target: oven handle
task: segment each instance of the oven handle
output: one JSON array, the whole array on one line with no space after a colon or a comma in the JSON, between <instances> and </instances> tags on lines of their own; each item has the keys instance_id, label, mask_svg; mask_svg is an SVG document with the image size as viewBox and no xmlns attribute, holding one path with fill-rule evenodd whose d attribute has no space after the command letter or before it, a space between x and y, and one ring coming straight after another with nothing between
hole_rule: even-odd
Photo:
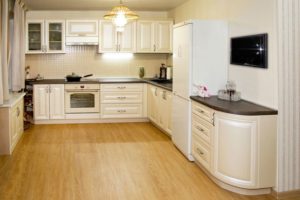
<instances>
[{"instance_id":1,"label":"oven handle","mask_svg":"<svg viewBox=\"0 0 300 200\"><path fill-rule=\"evenodd\" d=\"M74 93L74 92L78 93L82 93L93 92L99 92L99 90L65 90L65 92L70 93Z\"/></svg>"}]
</instances>

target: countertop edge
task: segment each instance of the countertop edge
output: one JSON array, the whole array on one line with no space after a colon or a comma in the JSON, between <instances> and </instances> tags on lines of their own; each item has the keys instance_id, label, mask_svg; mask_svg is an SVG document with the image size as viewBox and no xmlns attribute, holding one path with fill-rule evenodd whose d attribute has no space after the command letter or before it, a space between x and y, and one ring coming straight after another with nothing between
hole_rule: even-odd
<instances>
[{"instance_id":1,"label":"countertop edge","mask_svg":"<svg viewBox=\"0 0 300 200\"><path fill-rule=\"evenodd\" d=\"M100 79L98 80L100 81L90 81L74 82L67 82L63 79L43 79L45 80L33 81L29 81L32 85L47 84L111 84L126 83L145 83L153 85L164 89L172 92L172 87L165 86L162 82L162 84L158 83L145 79L126 80L112 80L106 79L108 80Z\"/></svg>"},{"instance_id":2,"label":"countertop edge","mask_svg":"<svg viewBox=\"0 0 300 200\"><path fill-rule=\"evenodd\" d=\"M7 101L5 101L1 106L0 104L0 108L11 108L15 106L26 94L27 93L17 93L13 94L9 94L14 96L12 97Z\"/></svg>"},{"instance_id":3,"label":"countertop edge","mask_svg":"<svg viewBox=\"0 0 300 200\"><path fill-rule=\"evenodd\" d=\"M244 100L241 100L247 103L252 104L258 107L260 107L266 109L270 109L267 111L252 111L254 112L248 111L238 111L230 110L226 108L224 108L210 104L209 103L204 101L201 101L198 99L202 97L194 96L189 97L194 101L198 103L202 104L217 111L223 112L225 113L238 115L249 116L254 116L271 115L278 115L278 111L273 109L269 108ZM222 101L221 99L220 101Z\"/></svg>"}]
</instances>

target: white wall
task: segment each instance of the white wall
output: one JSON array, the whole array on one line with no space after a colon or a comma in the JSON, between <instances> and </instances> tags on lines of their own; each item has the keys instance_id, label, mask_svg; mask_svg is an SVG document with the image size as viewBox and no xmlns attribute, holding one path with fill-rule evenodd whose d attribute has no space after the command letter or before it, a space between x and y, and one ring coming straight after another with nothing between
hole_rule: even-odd
<instances>
[{"instance_id":1,"label":"white wall","mask_svg":"<svg viewBox=\"0 0 300 200\"><path fill-rule=\"evenodd\" d=\"M156 74L158 74L160 65L167 62L167 54L134 54L133 58L129 59L104 58L103 54L97 53L97 46L67 46L66 50L66 54L48 54L26 55L26 66L31 66L31 77L35 77L37 74L41 74L45 78L62 78L73 72L80 74L80 75L92 73L96 77L138 77L138 68L141 66L145 67L146 77L152 77ZM102 19L106 11L28 11L26 18L29 19ZM138 13L142 19L165 19L169 16L167 12L149 12L143 11Z\"/></svg>"},{"instance_id":2,"label":"white wall","mask_svg":"<svg viewBox=\"0 0 300 200\"><path fill-rule=\"evenodd\" d=\"M175 23L190 19L227 19L229 22L229 33L230 37L237 36L261 33L269 33L269 65L268 69L262 69L238 66L229 65L229 80L233 80L237 83L238 90L242 92L242 98L269 107L274 108L278 108L278 75L277 73L278 69L276 55L277 50L276 29L276 1L272 0L195 0L191 0L169 12L169 17L175 18Z\"/></svg>"}]
</instances>

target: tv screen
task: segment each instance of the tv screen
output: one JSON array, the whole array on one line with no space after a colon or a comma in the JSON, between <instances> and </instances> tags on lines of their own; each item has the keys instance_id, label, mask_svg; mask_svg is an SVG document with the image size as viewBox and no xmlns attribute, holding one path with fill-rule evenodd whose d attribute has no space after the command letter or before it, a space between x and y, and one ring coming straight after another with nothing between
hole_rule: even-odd
<instances>
[{"instance_id":1,"label":"tv screen","mask_svg":"<svg viewBox=\"0 0 300 200\"><path fill-rule=\"evenodd\" d=\"M266 34L258 34L260 35L255 35L239 37L231 38L231 64L236 65L248 66L252 67L263 68L267 68L268 66L268 57L267 59L268 51L268 35Z\"/></svg>"}]
</instances>

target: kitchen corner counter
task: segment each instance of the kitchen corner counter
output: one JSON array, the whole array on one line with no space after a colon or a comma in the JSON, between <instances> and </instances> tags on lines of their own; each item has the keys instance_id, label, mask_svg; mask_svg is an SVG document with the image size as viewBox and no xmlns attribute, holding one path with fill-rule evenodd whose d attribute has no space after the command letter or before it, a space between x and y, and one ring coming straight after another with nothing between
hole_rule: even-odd
<instances>
[{"instance_id":1,"label":"kitchen corner counter","mask_svg":"<svg viewBox=\"0 0 300 200\"><path fill-rule=\"evenodd\" d=\"M127 83L147 83L160 87L169 91L172 91L172 83L157 83L150 80L152 79L146 79L148 78L143 79L133 78L100 78L96 79L83 79L82 81L78 82L68 82L64 79L53 79L33 80L27 80L27 82L34 85L35 84L100 84Z\"/></svg>"},{"instance_id":2,"label":"kitchen corner counter","mask_svg":"<svg viewBox=\"0 0 300 200\"><path fill-rule=\"evenodd\" d=\"M195 101L211 108L215 110L227 113L241 115L253 116L258 115L277 115L279 111L262 106L243 100L237 101L238 102L229 101L218 99L218 97L217 96L213 96L208 98L204 98L197 96L191 96L190 98Z\"/></svg>"},{"instance_id":3,"label":"kitchen corner counter","mask_svg":"<svg viewBox=\"0 0 300 200\"><path fill-rule=\"evenodd\" d=\"M4 101L4 102L1 106L0 104L0 108L10 108L17 104L25 95L25 93L10 93L10 97L9 100Z\"/></svg>"}]
</instances>

